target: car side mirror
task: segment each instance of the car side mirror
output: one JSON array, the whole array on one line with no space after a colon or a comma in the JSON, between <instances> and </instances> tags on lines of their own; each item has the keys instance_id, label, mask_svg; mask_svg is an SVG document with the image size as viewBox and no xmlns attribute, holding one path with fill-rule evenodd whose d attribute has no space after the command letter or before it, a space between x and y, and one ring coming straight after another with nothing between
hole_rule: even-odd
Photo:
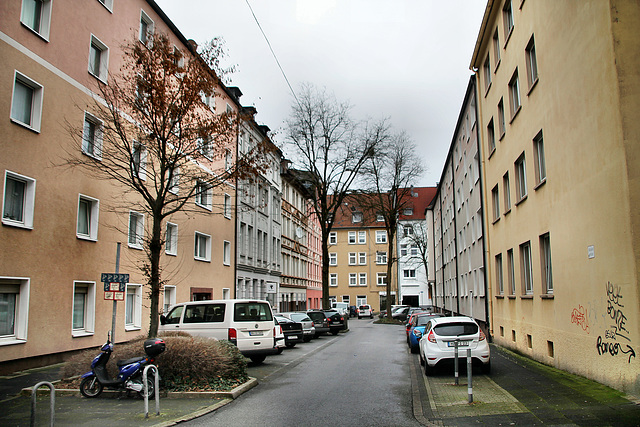
<instances>
[{"instance_id":1,"label":"car side mirror","mask_svg":"<svg viewBox=\"0 0 640 427\"><path fill-rule=\"evenodd\" d=\"M160 315L160 321L161 325L165 325L166 323L166 316L164 315Z\"/></svg>"}]
</instances>

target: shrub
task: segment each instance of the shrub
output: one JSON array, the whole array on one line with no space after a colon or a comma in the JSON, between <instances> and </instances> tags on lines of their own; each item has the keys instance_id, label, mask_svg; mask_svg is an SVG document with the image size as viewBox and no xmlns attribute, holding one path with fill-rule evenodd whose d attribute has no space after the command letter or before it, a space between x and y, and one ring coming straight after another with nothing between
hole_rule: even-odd
<instances>
[{"instance_id":1,"label":"shrub","mask_svg":"<svg viewBox=\"0 0 640 427\"><path fill-rule=\"evenodd\" d=\"M154 363L158 368L164 387L170 391L207 390L227 390L246 381L248 377L246 370L247 366L247 361L233 344L225 340L219 341L202 337L193 337L184 333L168 333L159 335L166 342L166 351L157 357ZM115 345L114 351L107 365L107 370L113 379L118 373L116 361L144 355L143 343L146 337L139 337L129 342ZM62 371L63 378L68 378L84 374L89 371L92 360L98 353L99 349L90 349L72 356L66 363Z\"/></svg>"}]
</instances>

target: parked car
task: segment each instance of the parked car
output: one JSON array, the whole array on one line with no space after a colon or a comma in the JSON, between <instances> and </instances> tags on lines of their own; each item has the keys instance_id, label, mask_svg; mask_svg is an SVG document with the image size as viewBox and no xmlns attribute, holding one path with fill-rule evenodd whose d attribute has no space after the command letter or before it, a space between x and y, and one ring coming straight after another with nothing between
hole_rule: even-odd
<instances>
[{"instance_id":1,"label":"parked car","mask_svg":"<svg viewBox=\"0 0 640 427\"><path fill-rule=\"evenodd\" d=\"M277 313L277 315L285 317L291 320L302 324L303 332L303 342L309 342L315 335L315 328L314 323L310 317L306 313L296 312L286 312L284 313Z\"/></svg>"},{"instance_id":2,"label":"parked car","mask_svg":"<svg viewBox=\"0 0 640 427\"><path fill-rule=\"evenodd\" d=\"M373 318L373 311L370 305L368 304L363 304L358 307L357 312L358 319L365 317Z\"/></svg>"},{"instance_id":3,"label":"parked car","mask_svg":"<svg viewBox=\"0 0 640 427\"><path fill-rule=\"evenodd\" d=\"M195 336L201 336L223 340L228 340L237 346L241 353L256 363L260 363L264 361L267 355L277 354L274 339L275 326L271 306L266 300L228 299L226 300L210 300L179 303L172 306L166 316L160 316L159 332L183 331Z\"/></svg>"},{"instance_id":4,"label":"parked car","mask_svg":"<svg viewBox=\"0 0 640 427\"><path fill-rule=\"evenodd\" d=\"M400 307L394 310L392 310L392 318L398 320L402 321L406 321L408 313L411 308L412 307L406 306L402 307Z\"/></svg>"},{"instance_id":5,"label":"parked car","mask_svg":"<svg viewBox=\"0 0 640 427\"><path fill-rule=\"evenodd\" d=\"M282 328L279 324L275 316L274 317L274 322L275 326L274 331L274 346L277 350L277 354L281 354L282 353L285 346L286 346L285 341L285 336Z\"/></svg>"},{"instance_id":6,"label":"parked car","mask_svg":"<svg viewBox=\"0 0 640 427\"><path fill-rule=\"evenodd\" d=\"M402 305L392 305L391 308L392 317L394 316L392 315L398 311L399 311L409 307L410 306ZM382 318L386 317L387 315L387 310L385 309L386 310L381 310L379 317Z\"/></svg>"},{"instance_id":7,"label":"parked car","mask_svg":"<svg viewBox=\"0 0 640 427\"><path fill-rule=\"evenodd\" d=\"M346 330L348 325L346 317L341 314L337 311L333 310L324 310L326 316L328 320L330 331L333 335L337 335L341 330Z\"/></svg>"},{"instance_id":8,"label":"parked car","mask_svg":"<svg viewBox=\"0 0 640 427\"><path fill-rule=\"evenodd\" d=\"M431 318L439 317L443 317L443 315L439 313L416 313L412 316L412 320L409 324L410 329L408 335L407 340L411 353L419 353L419 342L425 330L426 326L428 322Z\"/></svg>"},{"instance_id":9,"label":"parked car","mask_svg":"<svg viewBox=\"0 0 640 427\"><path fill-rule=\"evenodd\" d=\"M331 307L333 309L337 311L344 316L349 317L349 311L350 313L349 304L346 302L332 302Z\"/></svg>"},{"instance_id":10,"label":"parked car","mask_svg":"<svg viewBox=\"0 0 640 427\"><path fill-rule=\"evenodd\" d=\"M464 359L462 363L466 363L466 350L471 349L472 362L480 365L484 373L489 373L491 368L490 359L490 348L485 335L475 320L469 317L461 316L454 317L436 317L429 319L422 337L419 342L420 360L424 365L425 375L431 375L436 366L444 362L451 362L454 358L455 341L458 341L459 358Z\"/></svg>"},{"instance_id":11,"label":"parked car","mask_svg":"<svg viewBox=\"0 0 640 427\"><path fill-rule=\"evenodd\" d=\"M320 310L309 310L305 313L313 320L315 328L315 338L319 337L322 334L330 332L329 321L326 314Z\"/></svg>"},{"instance_id":12,"label":"parked car","mask_svg":"<svg viewBox=\"0 0 640 427\"><path fill-rule=\"evenodd\" d=\"M349 306L349 317L353 317L357 316L357 307L355 306Z\"/></svg>"},{"instance_id":13,"label":"parked car","mask_svg":"<svg viewBox=\"0 0 640 427\"><path fill-rule=\"evenodd\" d=\"M412 326L413 321L417 315L422 314L428 314L425 312L415 311L408 317L405 325L406 333L407 343L409 343L409 334L411 329L413 325Z\"/></svg>"},{"instance_id":14,"label":"parked car","mask_svg":"<svg viewBox=\"0 0 640 427\"><path fill-rule=\"evenodd\" d=\"M298 343L302 343L304 337L302 324L298 322L295 322L285 317L277 315L274 315L274 319L282 330L284 337L284 345L288 348L293 348Z\"/></svg>"}]
</instances>

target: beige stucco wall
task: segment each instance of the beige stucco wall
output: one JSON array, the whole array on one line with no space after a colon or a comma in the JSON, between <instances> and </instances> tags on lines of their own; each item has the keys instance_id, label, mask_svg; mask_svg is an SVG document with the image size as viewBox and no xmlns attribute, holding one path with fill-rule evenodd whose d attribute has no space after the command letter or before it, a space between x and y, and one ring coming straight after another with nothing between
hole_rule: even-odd
<instances>
[{"instance_id":1,"label":"beige stucco wall","mask_svg":"<svg viewBox=\"0 0 640 427\"><path fill-rule=\"evenodd\" d=\"M631 71L637 59L625 63L625 70L631 72L625 90L635 96L622 95L615 63L637 53L636 42L620 43L621 38L637 39L632 29L637 28L639 13L637 3L593 1L513 1L514 29L505 47L502 19L502 2L497 2L489 19L474 67L478 68L485 191L485 206L491 207L491 189L498 183L502 205L502 175L510 171L512 208L495 223L488 214L489 264L489 287L497 295L495 256L502 253L506 289L507 285L507 250L513 248L515 259L516 295L493 298L493 332L496 342L563 369L578 373L626 391L639 393L640 352L637 236L632 233L637 227L637 196L637 178L630 179L629 170L638 167L637 124L627 120L629 131L621 124L637 101L637 67ZM554 286L552 298L543 298L539 236L548 232L550 236ZM534 291L532 299L523 298L520 283L519 244L531 241ZM497 107L500 97L504 97L507 123L505 135L491 156L487 149L487 125L492 116L497 124ZM485 93L482 66L496 26L500 34L501 62L492 75L492 87ZM533 137L543 130L547 175L546 182L535 188ZM516 205L514 161L525 152L528 198ZM524 50L533 34L535 41L539 80L532 89L528 89ZM514 118L510 120L508 82L518 67L522 108ZM617 4L624 5L621 17L612 16ZM595 254L594 258L588 255L590 246Z\"/></svg>"}]
</instances>

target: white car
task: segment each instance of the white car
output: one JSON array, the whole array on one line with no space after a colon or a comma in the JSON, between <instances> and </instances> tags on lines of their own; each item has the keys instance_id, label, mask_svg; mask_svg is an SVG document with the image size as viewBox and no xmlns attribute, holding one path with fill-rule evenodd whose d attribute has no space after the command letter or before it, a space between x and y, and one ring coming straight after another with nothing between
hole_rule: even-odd
<instances>
[{"instance_id":1,"label":"white car","mask_svg":"<svg viewBox=\"0 0 640 427\"><path fill-rule=\"evenodd\" d=\"M357 310L358 319L362 318L363 317L368 317L373 318L373 312L371 306L368 304L363 304L365 305L360 305Z\"/></svg>"},{"instance_id":2,"label":"white car","mask_svg":"<svg viewBox=\"0 0 640 427\"><path fill-rule=\"evenodd\" d=\"M453 361L455 357L455 341L458 341L458 355L461 364L466 363L467 349L471 349L471 356L473 363L481 365L483 373L490 373L490 351L488 340L476 321L472 318L463 316L439 317L430 319L426 326L419 343L420 361L424 366L426 376L432 374L435 367L442 362Z\"/></svg>"}]
</instances>

